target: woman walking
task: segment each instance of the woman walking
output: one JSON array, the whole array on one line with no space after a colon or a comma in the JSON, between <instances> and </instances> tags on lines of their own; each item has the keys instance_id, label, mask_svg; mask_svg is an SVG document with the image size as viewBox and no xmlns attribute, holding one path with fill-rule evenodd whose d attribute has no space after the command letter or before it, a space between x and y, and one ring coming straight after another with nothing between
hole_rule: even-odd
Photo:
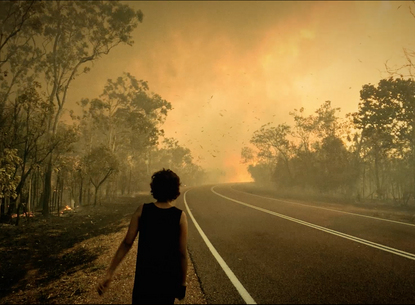
<instances>
[{"instance_id":1,"label":"woman walking","mask_svg":"<svg viewBox=\"0 0 415 305\"><path fill-rule=\"evenodd\" d=\"M173 304L175 298L183 299L185 295L187 270L187 223L186 214L181 210L175 207L173 203L180 194L180 179L173 171L164 169L153 174L151 184L151 193L157 202L140 205L132 216L127 233L114 256L104 278L98 286L98 292L101 296L108 287L113 277L115 270L131 248L139 231L139 237L135 279L132 300L133 304Z\"/></svg>"}]
</instances>

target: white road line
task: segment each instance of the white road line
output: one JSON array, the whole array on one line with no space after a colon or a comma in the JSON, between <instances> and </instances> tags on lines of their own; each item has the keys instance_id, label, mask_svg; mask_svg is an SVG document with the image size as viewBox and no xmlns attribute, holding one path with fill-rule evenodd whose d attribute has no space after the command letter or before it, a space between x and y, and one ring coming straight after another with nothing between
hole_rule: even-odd
<instances>
[{"instance_id":1,"label":"white road line","mask_svg":"<svg viewBox=\"0 0 415 305\"><path fill-rule=\"evenodd\" d=\"M187 190L184 195L184 203L186 207L187 211L193 222L195 226L211 252L218 262L226 274L241 296L247 304L257 304L240 282L235 275L211 243L195 219L188 206L186 199L186 195L189 190Z\"/></svg>"},{"instance_id":2,"label":"white road line","mask_svg":"<svg viewBox=\"0 0 415 305\"><path fill-rule=\"evenodd\" d=\"M356 213L347 212L339 210L320 207L310 205L288 200L277 199L275 198L258 195L246 192L239 190L236 189L231 186L232 189L236 191L244 193L249 195L258 197L282 202L287 203L305 206L307 207L325 210L341 213L357 216L373 219L377 220L390 222L409 226L414 226L415 228L415 224L386 219L382 218L365 215Z\"/></svg>"},{"instance_id":3,"label":"white road line","mask_svg":"<svg viewBox=\"0 0 415 305\"><path fill-rule=\"evenodd\" d=\"M378 249L397 255L413 260L415 260L415 254L414 254L393 248L366 240L353 236L340 232L323 227L307 222L278 213L265 209L242 202L223 195L216 192L212 186L211 191L219 196L229 200L254 209L294 222L316 229L325 232L350 240Z\"/></svg>"}]
</instances>

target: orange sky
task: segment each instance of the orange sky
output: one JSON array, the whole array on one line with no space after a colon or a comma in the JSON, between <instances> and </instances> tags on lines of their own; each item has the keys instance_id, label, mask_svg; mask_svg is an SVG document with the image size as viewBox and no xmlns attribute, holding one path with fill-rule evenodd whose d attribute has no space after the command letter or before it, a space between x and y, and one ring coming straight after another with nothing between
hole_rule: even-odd
<instances>
[{"instance_id":1,"label":"orange sky","mask_svg":"<svg viewBox=\"0 0 415 305\"><path fill-rule=\"evenodd\" d=\"M342 107L341 115L358 110L359 92L363 84L374 83L387 76L384 65L387 60L393 64L403 63L403 46L415 50L414 40L415 22L408 9L410 2L385 1L349 2L309 1L301 2L263 1L220 2L182 1L123 1L144 12L144 21L134 33L135 43L132 47L126 46L119 47L97 62L89 74L78 78L74 83L69 98L73 104L81 97L94 97L100 94L107 79L119 77L123 71L129 72L138 79L147 80L152 90L174 105L163 128L167 137L177 138L180 144L190 148L197 163L207 169L218 168L226 171L226 181L248 181L250 177L240 159L241 148L248 144L253 132L267 122L293 124L289 112L296 108L305 107L306 114L314 112L325 100L331 100L333 107Z\"/></svg>"}]
</instances>

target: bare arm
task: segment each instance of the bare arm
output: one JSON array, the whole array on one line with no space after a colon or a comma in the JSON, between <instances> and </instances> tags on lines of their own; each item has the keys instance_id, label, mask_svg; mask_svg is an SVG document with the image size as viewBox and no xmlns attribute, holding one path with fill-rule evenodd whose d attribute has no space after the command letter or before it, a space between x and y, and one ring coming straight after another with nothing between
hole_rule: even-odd
<instances>
[{"instance_id":1,"label":"bare arm","mask_svg":"<svg viewBox=\"0 0 415 305\"><path fill-rule=\"evenodd\" d=\"M143 206L141 204L132 216L127 233L117 250L113 258L104 278L97 288L99 294L102 295L108 287L113 277L115 271L118 266L124 258L131 248L138 233L139 229L139 223L142 211Z\"/></svg>"},{"instance_id":2,"label":"bare arm","mask_svg":"<svg viewBox=\"0 0 415 305\"><path fill-rule=\"evenodd\" d=\"M179 247L181 266L181 285L185 286L186 284L187 272L188 265L187 256L187 241L188 229L187 218L185 212L183 211L181 216L180 223Z\"/></svg>"}]
</instances>

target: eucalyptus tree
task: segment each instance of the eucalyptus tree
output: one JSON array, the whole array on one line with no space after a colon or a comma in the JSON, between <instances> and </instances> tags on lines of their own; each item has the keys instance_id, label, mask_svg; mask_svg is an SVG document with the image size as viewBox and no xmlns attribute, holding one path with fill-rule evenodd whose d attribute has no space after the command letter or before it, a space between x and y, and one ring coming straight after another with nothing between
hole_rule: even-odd
<instances>
[{"instance_id":1,"label":"eucalyptus tree","mask_svg":"<svg viewBox=\"0 0 415 305\"><path fill-rule=\"evenodd\" d=\"M291 133L291 127L285 123L277 125L276 127L271 126L271 122L260 127L260 129L254 132L250 142L252 144L257 148L257 157L261 163L267 164L271 177L278 160L281 160L284 164L289 181L292 177L292 176L289 162L293 152L293 144L288 138ZM249 150L244 149L245 157L250 157Z\"/></svg>"},{"instance_id":2,"label":"eucalyptus tree","mask_svg":"<svg viewBox=\"0 0 415 305\"><path fill-rule=\"evenodd\" d=\"M64 125L60 126L58 132L52 137L48 137L47 121L50 115L53 110L50 104L46 102L38 92L39 86L28 88L6 107L5 112L6 115L3 122L2 135L2 143L7 147L13 147L16 151L21 161L15 168L19 176L16 186L16 195L21 196L22 192L26 185L26 180L31 174L33 170L43 165L45 160L52 154L52 151L70 147L70 144L75 140L72 128ZM17 197L10 198L10 211L15 210ZM21 199L17 208L18 213L22 203Z\"/></svg>"},{"instance_id":3,"label":"eucalyptus tree","mask_svg":"<svg viewBox=\"0 0 415 305\"><path fill-rule=\"evenodd\" d=\"M289 113L293 118L294 122L292 129L291 135L294 139L295 157L293 158L294 172L293 176L295 177L297 183L304 187L313 185L314 181L314 176L316 164L315 155L315 144L318 139L317 136L318 126L319 122L317 116L311 114L306 117L303 106L298 110L294 108L294 111Z\"/></svg>"},{"instance_id":4,"label":"eucalyptus tree","mask_svg":"<svg viewBox=\"0 0 415 305\"><path fill-rule=\"evenodd\" d=\"M10 210L14 209L17 197L19 196L33 165L33 157L36 153L38 143L43 132L36 120L40 119L41 113L45 114L46 109L41 109L38 96L34 89L37 85L36 78L40 70L40 60L45 53L37 43L43 29L42 22L40 21L44 6L42 1L0 1L0 8L0 137L0 151L7 149L17 149L17 154L23 161L15 166L19 173L16 188L16 197L11 197Z\"/></svg>"},{"instance_id":5,"label":"eucalyptus tree","mask_svg":"<svg viewBox=\"0 0 415 305\"><path fill-rule=\"evenodd\" d=\"M165 163L170 168L174 170L178 171L186 166L186 165L191 163L193 158L192 158L190 149L184 147L179 144L178 140L171 138L165 138L163 141L163 147L160 151L163 157L161 161Z\"/></svg>"},{"instance_id":6,"label":"eucalyptus tree","mask_svg":"<svg viewBox=\"0 0 415 305\"><path fill-rule=\"evenodd\" d=\"M38 0L32 0L28 1L0 1L0 20L1 24L0 33L0 52L4 50L9 45L14 43L12 40L19 36L28 29L35 29L39 27L39 17L38 13L41 12L44 3ZM8 53L7 56L2 55L0 62L0 69L6 63L12 54Z\"/></svg>"},{"instance_id":7,"label":"eucalyptus tree","mask_svg":"<svg viewBox=\"0 0 415 305\"><path fill-rule=\"evenodd\" d=\"M317 127L318 122L316 116L312 115L304 116L304 107L302 107L298 110L294 108L294 111L289 113L294 119L294 125L292 129L291 135L299 140L298 144L296 145L298 150L303 152L307 154L311 152L312 148L312 142L315 141L315 134Z\"/></svg>"},{"instance_id":8,"label":"eucalyptus tree","mask_svg":"<svg viewBox=\"0 0 415 305\"><path fill-rule=\"evenodd\" d=\"M365 84L360 92L361 101L359 104L358 110L354 115L354 122L357 129L361 130L363 144L366 148L367 154L365 157L368 161L373 160L373 169L377 196L384 198L385 194L385 180L386 176L385 169L392 153L405 152L402 145L406 145L404 139L412 129L409 122L404 120L412 110L403 108L402 93L402 88L398 91L397 82L391 78L380 80L377 86L370 84ZM410 112L404 115L405 110Z\"/></svg>"},{"instance_id":9,"label":"eucalyptus tree","mask_svg":"<svg viewBox=\"0 0 415 305\"><path fill-rule=\"evenodd\" d=\"M391 85L391 99L392 99L396 117L393 123L393 131L395 138L395 148L392 154L404 162L405 163L408 161L411 173L412 189L410 186L406 186L406 190L415 193L415 82L412 78L408 79L402 79L400 78L394 79L389 78L388 81Z\"/></svg>"},{"instance_id":10,"label":"eucalyptus tree","mask_svg":"<svg viewBox=\"0 0 415 305\"><path fill-rule=\"evenodd\" d=\"M250 164L256 162L256 155L254 151L251 147L244 146L241 150L241 163L246 164Z\"/></svg>"},{"instance_id":11,"label":"eucalyptus tree","mask_svg":"<svg viewBox=\"0 0 415 305\"><path fill-rule=\"evenodd\" d=\"M123 182L120 189L125 192L127 184L130 193L133 176L137 180L144 178L148 173L153 149L158 143L159 137L163 135L162 125L172 105L150 90L147 82L137 79L129 73L124 73L114 80L109 79L104 87L102 94L97 98L91 100L83 99L80 103L83 110L83 115L77 118L81 127L82 137L81 142L87 145L79 145L89 151L99 145L107 147L112 153L116 154L120 162L118 174L121 179L128 179L128 184Z\"/></svg>"},{"instance_id":12,"label":"eucalyptus tree","mask_svg":"<svg viewBox=\"0 0 415 305\"><path fill-rule=\"evenodd\" d=\"M51 110L48 104L44 102L34 86L27 89L12 102L9 105L6 109L5 116L3 123L3 134L2 141L5 146L15 148L22 162L16 168L20 174L16 188L17 197L11 199L10 210L15 208L15 201L21 193L27 178L35 166L41 164L50 153L52 149L48 149L51 142L47 142L43 139L47 131L45 122Z\"/></svg>"},{"instance_id":13,"label":"eucalyptus tree","mask_svg":"<svg viewBox=\"0 0 415 305\"><path fill-rule=\"evenodd\" d=\"M313 185L322 192L333 191L342 191L348 196L352 195L354 185L358 178L358 172L357 168L353 166L353 156L352 152L348 151L343 141L339 137L331 135L324 138L323 139L316 150L315 154L314 181Z\"/></svg>"},{"instance_id":14,"label":"eucalyptus tree","mask_svg":"<svg viewBox=\"0 0 415 305\"><path fill-rule=\"evenodd\" d=\"M116 1L48 1L42 16L42 21L44 25L43 36L46 54L42 63L48 88L48 102L54 106L54 112L50 117L48 121L49 134L52 136L56 133L59 121L67 100L68 92L71 84L74 79L90 70L90 64L94 63L101 57L108 54L114 48L121 44L133 45L131 33L143 19L142 11L135 11L127 5ZM48 207L51 191L51 182L54 156L50 155L45 177L45 184L43 214L49 214Z\"/></svg>"},{"instance_id":15,"label":"eucalyptus tree","mask_svg":"<svg viewBox=\"0 0 415 305\"><path fill-rule=\"evenodd\" d=\"M383 195L386 187L385 182L390 180L392 170L392 176L398 177L401 175L391 166L392 162L397 167L401 168L401 173L406 173L406 183L400 178L399 188L405 191L415 192L415 82L411 79L391 78L380 80L377 86L369 84L363 86L361 93L361 101L358 112L354 113L354 120L356 127L362 131L363 143L367 148L368 153L367 157L373 159L376 188L379 195Z\"/></svg>"},{"instance_id":16,"label":"eucalyptus tree","mask_svg":"<svg viewBox=\"0 0 415 305\"><path fill-rule=\"evenodd\" d=\"M90 153L85 156L82 161L84 165L87 174L90 180L94 187L94 206L96 206L97 200L98 192L103 183L113 174L118 170L119 163L116 156L105 146L99 146L92 149Z\"/></svg>"},{"instance_id":17,"label":"eucalyptus tree","mask_svg":"<svg viewBox=\"0 0 415 305\"><path fill-rule=\"evenodd\" d=\"M2 151L0 151L0 212L1 210L0 219L3 220L5 213L5 198L17 198L17 193L16 191L20 178L17 173L17 168L23 161L18 157L16 149L5 149Z\"/></svg>"},{"instance_id":18,"label":"eucalyptus tree","mask_svg":"<svg viewBox=\"0 0 415 305\"><path fill-rule=\"evenodd\" d=\"M182 184L189 185L194 185L202 183L205 174L202 168L193 162L193 158L190 149L179 144L178 140L171 138L164 138L161 147L155 147L153 153L152 163L151 165L153 170L156 171L164 168L168 168L176 172L179 176L181 178Z\"/></svg>"},{"instance_id":19,"label":"eucalyptus tree","mask_svg":"<svg viewBox=\"0 0 415 305\"><path fill-rule=\"evenodd\" d=\"M341 123L338 116L336 116L336 113L341 111L340 107L332 108L331 101L327 100L314 112L316 113L315 120L315 134L319 140L326 138L333 137L339 137L342 131L341 127Z\"/></svg>"},{"instance_id":20,"label":"eucalyptus tree","mask_svg":"<svg viewBox=\"0 0 415 305\"><path fill-rule=\"evenodd\" d=\"M40 60L45 53L38 41L43 29L41 18L44 6L44 2L34 0L30 1L1 1L0 4L0 129L2 129L5 117L5 110L10 102L23 92L26 88L31 86L39 71L40 65ZM4 148L6 143L0 142L0 149Z\"/></svg>"},{"instance_id":21,"label":"eucalyptus tree","mask_svg":"<svg viewBox=\"0 0 415 305\"><path fill-rule=\"evenodd\" d=\"M349 196L353 192L353 188L358 178L358 169L355 165L352 151L348 151L346 144L348 140L347 137L351 132L351 128L350 121L346 115L346 119L340 119L336 114L342 110L339 108L333 108L330 101L325 101L315 112L315 124L313 149L313 153L315 161L315 165L313 170L314 176L313 182L315 187L322 191L336 191L342 188Z\"/></svg>"},{"instance_id":22,"label":"eucalyptus tree","mask_svg":"<svg viewBox=\"0 0 415 305\"><path fill-rule=\"evenodd\" d=\"M106 145L112 152L116 153L123 149L135 149L151 146L157 144L158 137L164 132L160 128L167 115L168 111L172 109L171 104L156 94L149 91L149 87L147 82L142 80L137 80L134 76L129 73L124 73L115 80L109 79L106 84L102 93L99 98L91 100L89 111L95 120L95 124L98 126L105 136Z\"/></svg>"},{"instance_id":23,"label":"eucalyptus tree","mask_svg":"<svg viewBox=\"0 0 415 305\"><path fill-rule=\"evenodd\" d=\"M241 149L241 163L247 165L247 170L255 182L261 184L268 184L271 182L273 173L270 168L265 162L269 159L267 157L264 161L264 156L268 156L270 154L261 153L257 146L255 149L251 147L246 146ZM279 171L279 164L278 159L275 167L275 171Z\"/></svg>"}]
</instances>

